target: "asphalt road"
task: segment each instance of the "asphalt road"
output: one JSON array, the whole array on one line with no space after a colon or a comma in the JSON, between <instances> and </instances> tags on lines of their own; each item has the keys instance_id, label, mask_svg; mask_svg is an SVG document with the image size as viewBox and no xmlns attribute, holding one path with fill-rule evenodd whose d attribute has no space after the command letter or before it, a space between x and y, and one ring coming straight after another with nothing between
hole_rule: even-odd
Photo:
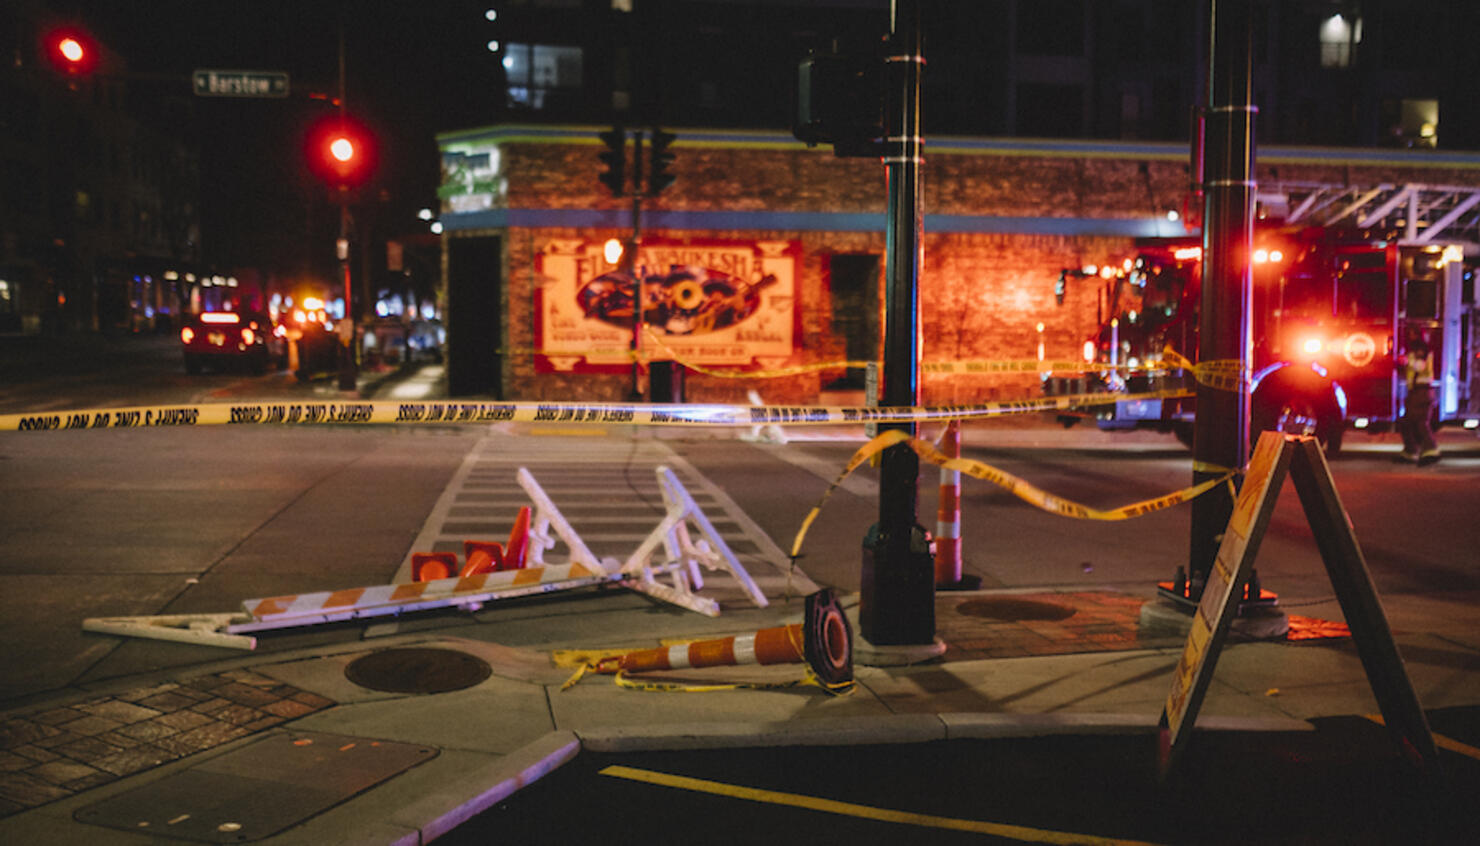
<instances>
[{"instance_id":1,"label":"asphalt road","mask_svg":"<svg viewBox=\"0 0 1480 846\"><path fill-rule=\"evenodd\" d=\"M616 755L586 754L437 841L452 846L505 842L536 844L577 843L934 843L1456 844L1472 842L1480 814L1470 799L1480 787L1480 759L1445 752L1442 781L1430 782L1403 763L1383 727L1360 717L1316 718L1312 732L1200 732L1165 780L1159 775L1154 735L1049 736L874 746L749 749ZM1462 708L1431 713L1434 729L1469 745L1480 743L1480 709Z\"/></svg>"}]
</instances>

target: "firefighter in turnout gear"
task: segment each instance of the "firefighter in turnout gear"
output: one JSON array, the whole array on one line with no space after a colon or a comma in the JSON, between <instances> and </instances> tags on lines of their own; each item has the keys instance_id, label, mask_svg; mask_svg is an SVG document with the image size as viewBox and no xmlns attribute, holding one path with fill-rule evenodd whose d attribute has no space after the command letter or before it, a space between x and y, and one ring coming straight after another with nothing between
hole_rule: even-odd
<instances>
[{"instance_id":1,"label":"firefighter in turnout gear","mask_svg":"<svg viewBox=\"0 0 1480 846\"><path fill-rule=\"evenodd\" d=\"M1422 465L1437 462L1441 455L1434 439L1429 423L1432 407L1433 358L1427 340L1422 333L1411 336L1405 356L1400 359L1405 377L1406 393L1403 415L1398 424L1403 440L1403 451L1400 460Z\"/></svg>"}]
</instances>

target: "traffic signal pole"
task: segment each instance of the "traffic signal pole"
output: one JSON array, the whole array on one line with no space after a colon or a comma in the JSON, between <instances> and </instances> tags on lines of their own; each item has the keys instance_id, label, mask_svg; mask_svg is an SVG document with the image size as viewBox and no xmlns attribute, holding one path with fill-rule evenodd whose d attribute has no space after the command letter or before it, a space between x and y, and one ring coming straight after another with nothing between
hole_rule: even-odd
<instances>
[{"instance_id":1,"label":"traffic signal pole","mask_svg":"<svg viewBox=\"0 0 1480 846\"><path fill-rule=\"evenodd\" d=\"M644 297L645 291L643 277L636 264L641 238L641 228L643 169L643 133L639 131L633 133L634 150L632 179L631 214L632 230L623 252L622 269L632 281L633 288L632 386L631 397L634 402L643 399L641 350L642 346Z\"/></svg>"},{"instance_id":2,"label":"traffic signal pole","mask_svg":"<svg viewBox=\"0 0 1480 846\"><path fill-rule=\"evenodd\" d=\"M885 164L888 195L886 241L886 300L882 403L887 406L918 406L918 355L919 343L918 278L922 263L922 230L920 170L923 141L920 135L920 84L922 65L919 0L895 0L892 8L891 47L886 66ZM863 638L875 646L903 646L935 643L934 566L925 529L917 524L918 455L907 445L899 444L885 451L881 457L879 519L864 538L860 604L860 628ZM880 426L915 434L913 422Z\"/></svg>"},{"instance_id":3,"label":"traffic signal pole","mask_svg":"<svg viewBox=\"0 0 1480 846\"><path fill-rule=\"evenodd\" d=\"M340 185L338 195L340 211L340 233L336 248L343 278L344 292L344 311L343 320L348 323L347 331L341 329L340 365L338 375L338 388L343 391L353 391L357 389L358 380L357 349L357 321L353 306L349 243L349 217L347 192L344 185ZM345 46L343 21L341 16L338 32L338 76L339 98L338 106L341 124L345 121ZM359 153L352 150L352 155Z\"/></svg>"},{"instance_id":4,"label":"traffic signal pole","mask_svg":"<svg viewBox=\"0 0 1480 846\"><path fill-rule=\"evenodd\" d=\"M1203 173L1204 207L1202 284L1199 321L1199 360L1237 363L1242 376L1235 391L1203 384L1197 385L1194 430L1194 483L1204 482L1245 466L1249 449L1249 371L1252 343L1250 322L1252 287L1251 259L1256 188L1254 119L1257 109L1251 102L1251 10L1249 0L1210 0L1210 51ZM1193 500L1187 598L1195 603L1202 594L1233 508L1234 498L1225 485Z\"/></svg>"}]
</instances>

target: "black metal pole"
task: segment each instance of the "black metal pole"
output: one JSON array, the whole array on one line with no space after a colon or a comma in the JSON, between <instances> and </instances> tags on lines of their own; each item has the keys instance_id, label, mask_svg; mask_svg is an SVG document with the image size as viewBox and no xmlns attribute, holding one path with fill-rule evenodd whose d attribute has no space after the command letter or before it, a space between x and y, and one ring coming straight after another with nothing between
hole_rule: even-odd
<instances>
[{"instance_id":1,"label":"black metal pole","mask_svg":"<svg viewBox=\"0 0 1480 846\"><path fill-rule=\"evenodd\" d=\"M1199 329L1199 360L1237 362L1246 375L1251 359L1250 311L1252 286L1251 263L1256 186L1254 120L1257 109L1251 102L1251 0L1211 0L1207 113L1205 118L1203 255ZM1194 433L1194 484L1243 466L1249 455L1249 395L1247 379L1241 379L1237 390L1198 384ZM1233 497L1224 486L1192 501L1189 598L1199 599L1233 509Z\"/></svg>"},{"instance_id":2,"label":"black metal pole","mask_svg":"<svg viewBox=\"0 0 1480 846\"><path fill-rule=\"evenodd\" d=\"M888 197L886 244L886 300L883 373L883 405L918 406L918 278L922 262L922 231L920 171L923 141L920 135L920 83L922 64L919 0L896 0L893 9L892 39L887 64L885 161ZM907 445L895 445L881 456L879 521L865 537L860 602L860 627L863 637L874 645L928 644L934 642L934 567L924 529L917 524L918 457ZM915 434L914 424L881 425Z\"/></svg>"},{"instance_id":3,"label":"black metal pole","mask_svg":"<svg viewBox=\"0 0 1480 846\"><path fill-rule=\"evenodd\" d=\"M633 147L631 224L632 228L630 237L624 247L621 267L632 281L633 289L632 384L630 397L634 401L642 401L643 395L642 362L641 357L643 326L643 313L645 289L641 269L637 263L642 231L641 217L643 191L643 131L633 132Z\"/></svg>"}]
</instances>

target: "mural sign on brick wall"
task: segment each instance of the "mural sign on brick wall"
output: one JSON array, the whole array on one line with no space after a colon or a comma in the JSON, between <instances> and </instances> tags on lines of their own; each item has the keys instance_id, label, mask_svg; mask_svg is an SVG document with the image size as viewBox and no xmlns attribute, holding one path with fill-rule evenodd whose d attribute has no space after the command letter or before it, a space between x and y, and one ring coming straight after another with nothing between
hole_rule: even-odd
<instances>
[{"instance_id":1,"label":"mural sign on brick wall","mask_svg":"<svg viewBox=\"0 0 1480 846\"><path fill-rule=\"evenodd\" d=\"M552 239L542 244L535 264L539 279L535 294L536 371L603 372L630 366L635 279L640 279L643 321L659 343L644 340L644 355L650 359L676 357L692 364L781 366L793 355L797 344L796 273L801 242L765 240L745 241L700 240L678 241L648 238L641 244L632 274L604 260L601 240Z\"/></svg>"}]
</instances>

